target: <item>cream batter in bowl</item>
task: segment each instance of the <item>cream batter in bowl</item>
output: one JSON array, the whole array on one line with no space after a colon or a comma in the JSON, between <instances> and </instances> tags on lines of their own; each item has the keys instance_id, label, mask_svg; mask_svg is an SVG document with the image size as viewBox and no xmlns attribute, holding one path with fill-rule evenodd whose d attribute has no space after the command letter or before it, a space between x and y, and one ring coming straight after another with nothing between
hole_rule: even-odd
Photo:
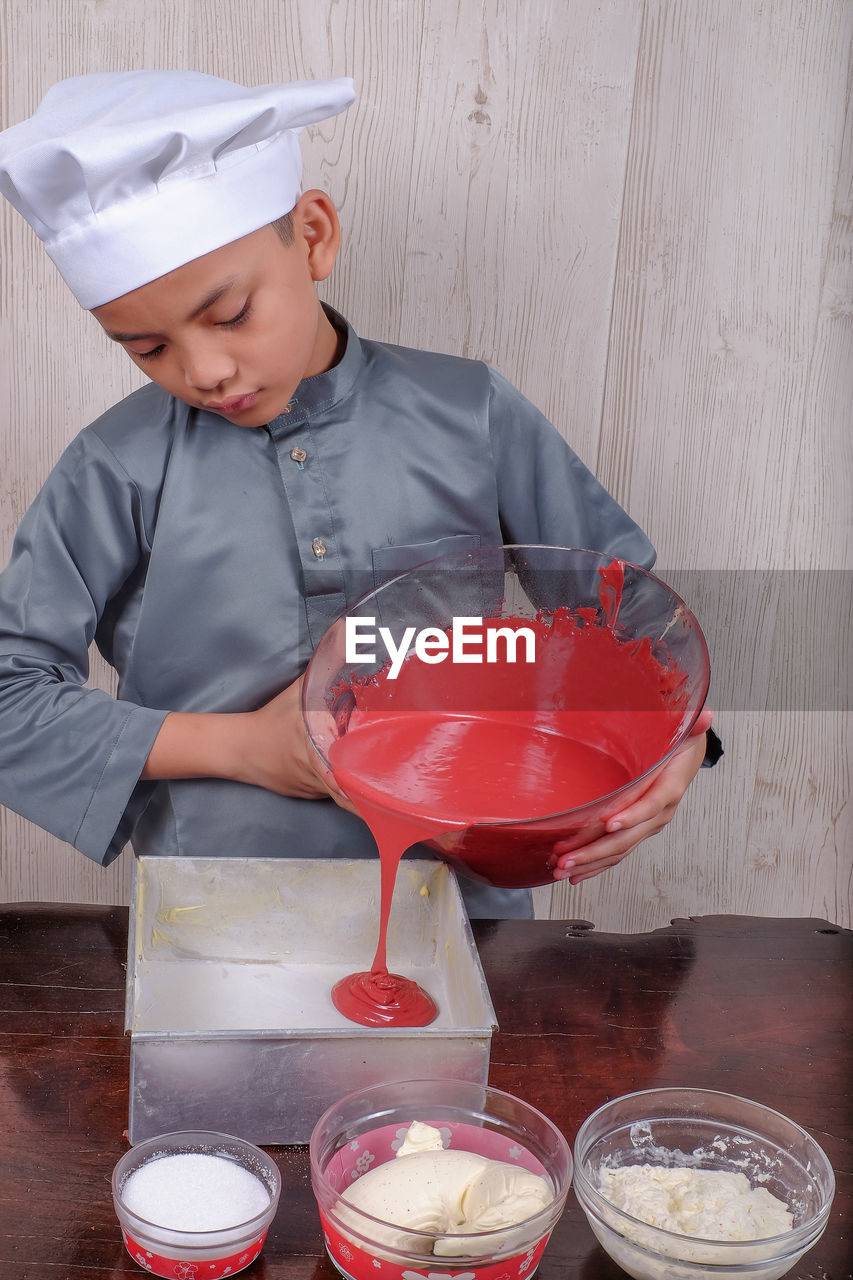
<instances>
[{"instance_id":1,"label":"cream batter in bowl","mask_svg":"<svg viewBox=\"0 0 853 1280\"><path fill-rule=\"evenodd\" d=\"M348 1280L410 1280L420 1276L495 1280L534 1275L552 1230L562 1214L571 1182L572 1154L561 1132L546 1117L521 1099L484 1085L462 1080L409 1080L381 1084L355 1091L327 1110L316 1124L310 1143L311 1176L328 1254L340 1274Z\"/></svg>"},{"instance_id":2,"label":"cream batter in bowl","mask_svg":"<svg viewBox=\"0 0 853 1280\"><path fill-rule=\"evenodd\" d=\"M597 1240L614 1261L636 1280L693 1280L718 1274L730 1280L778 1280L824 1233L835 1189L834 1174L823 1150L799 1125L759 1103L728 1094L703 1089L669 1088L628 1094L603 1105L584 1122L576 1137L574 1189Z\"/></svg>"}]
</instances>

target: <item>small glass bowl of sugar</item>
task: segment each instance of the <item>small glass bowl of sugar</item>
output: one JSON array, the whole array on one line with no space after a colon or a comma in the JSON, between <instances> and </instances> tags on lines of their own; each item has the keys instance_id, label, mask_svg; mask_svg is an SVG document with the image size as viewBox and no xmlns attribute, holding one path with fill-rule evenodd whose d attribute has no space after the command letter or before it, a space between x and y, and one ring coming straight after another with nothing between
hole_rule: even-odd
<instances>
[{"instance_id":1,"label":"small glass bowl of sugar","mask_svg":"<svg viewBox=\"0 0 853 1280\"><path fill-rule=\"evenodd\" d=\"M249 1266L261 1252L266 1234L276 1212L282 1182L276 1165L263 1150L239 1138L208 1131L188 1131L166 1134L135 1146L118 1161L112 1176L113 1201L128 1252L149 1274L172 1278L202 1274L211 1280L233 1275Z\"/></svg>"}]
</instances>

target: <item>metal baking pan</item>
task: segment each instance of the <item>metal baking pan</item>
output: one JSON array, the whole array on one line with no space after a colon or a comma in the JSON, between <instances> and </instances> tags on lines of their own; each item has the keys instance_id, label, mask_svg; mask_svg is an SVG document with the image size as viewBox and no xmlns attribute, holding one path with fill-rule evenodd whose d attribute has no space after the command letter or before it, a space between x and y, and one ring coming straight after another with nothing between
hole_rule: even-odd
<instances>
[{"instance_id":1,"label":"metal baking pan","mask_svg":"<svg viewBox=\"0 0 853 1280\"><path fill-rule=\"evenodd\" d=\"M455 876L441 861L402 859L397 880L388 935L388 968L420 982L439 1004L439 1016L425 1028L366 1028L347 1021L331 1004L330 989L339 978L370 966L377 943L379 919L379 860L137 858L130 913L126 1021L131 1040L129 1135L132 1144L179 1129L216 1129L264 1145L304 1143L325 1108L353 1089L388 1079L450 1077L486 1083L495 1015Z\"/></svg>"}]
</instances>

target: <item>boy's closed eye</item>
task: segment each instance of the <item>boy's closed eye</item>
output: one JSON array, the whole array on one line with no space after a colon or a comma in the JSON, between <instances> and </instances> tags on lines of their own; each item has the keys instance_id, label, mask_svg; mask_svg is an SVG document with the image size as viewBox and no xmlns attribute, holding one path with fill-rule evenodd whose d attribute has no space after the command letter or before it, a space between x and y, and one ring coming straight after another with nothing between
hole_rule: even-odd
<instances>
[{"instance_id":1,"label":"boy's closed eye","mask_svg":"<svg viewBox=\"0 0 853 1280\"><path fill-rule=\"evenodd\" d=\"M218 327L229 328L234 328L245 322L250 317L251 311L251 303L248 299L237 315L225 321L217 322Z\"/></svg>"},{"instance_id":2,"label":"boy's closed eye","mask_svg":"<svg viewBox=\"0 0 853 1280\"><path fill-rule=\"evenodd\" d=\"M162 353L165 349L165 345L163 344L149 351L143 352L136 352L132 351L128 353L140 360L145 361L153 359Z\"/></svg>"},{"instance_id":3,"label":"boy's closed eye","mask_svg":"<svg viewBox=\"0 0 853 1280\"><path fill-rule=\"evenodd\" d=\"M249 319L251 314L251 301L248 299L237 314L225 320L214 322L217 328L233 329L238 327ZM143 361L154 359L165 351L165 344L161 344L147 351L131 351L130 354Z\"/></svg>"}]
</instances>

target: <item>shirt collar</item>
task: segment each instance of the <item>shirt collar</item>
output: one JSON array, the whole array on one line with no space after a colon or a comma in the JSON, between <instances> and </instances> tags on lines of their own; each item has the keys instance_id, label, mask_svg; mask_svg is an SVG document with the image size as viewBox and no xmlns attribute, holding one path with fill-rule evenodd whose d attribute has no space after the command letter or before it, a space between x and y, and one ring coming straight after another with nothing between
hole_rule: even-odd
<instances>
[{"instance_id":1,"label":"shirt collar","mask_svg":"<svg viewBox=\"0 0 853 1280\"><path fill-rule=\"evenodd\" d=\"M279 415L269 424L270 428L285 426L290 427L297 421L301 421L327 410L343 399L351 390L361 371L364 359L363 352L358 336L343 316L328 304L322 303L323 308L329 320L338 333L344 336L345 348L339 361L327 371L302 380L297 387L286 414Z\"/></svg>"}]
</instances>

